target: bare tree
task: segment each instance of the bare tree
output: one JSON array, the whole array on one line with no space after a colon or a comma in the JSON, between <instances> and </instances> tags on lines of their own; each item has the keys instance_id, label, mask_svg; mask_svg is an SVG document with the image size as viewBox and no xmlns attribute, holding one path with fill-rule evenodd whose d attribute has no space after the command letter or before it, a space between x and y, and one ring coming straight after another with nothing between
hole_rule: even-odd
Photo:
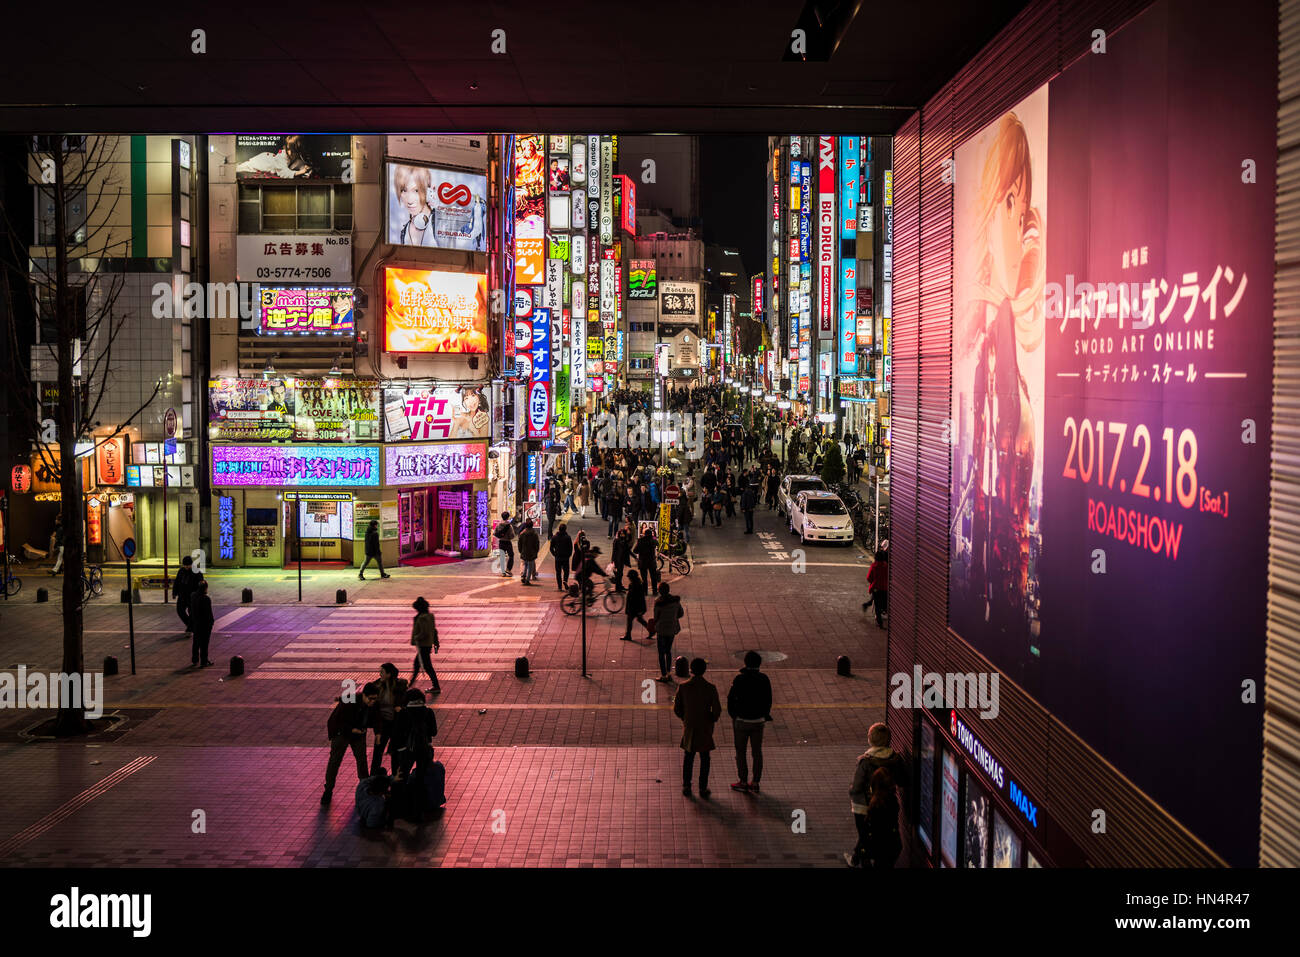
<instances>
[{"instance_id":1,"label":"bare tree","mask_svg":"<svg viewBox=\"0 0 1300 957\"><path fill-rule=\"evenodd\" d=\"M116 307L126 274L101 272L103 260L127 253L129 240L112 238L113 211L128 198L113 156L119 137L87 136L82 151L71 149L70 137L52 136L49 150L39 154L40 182L53 193L53 230L48 244L36 235L37 244L54 247L54 263L23 248L9 211L3 209L15 247L12 262L28 266L29 272L4 272L3 289L12 319L14 298L26 295L35 315L52 314L56 341L40 343L57 368L57 402L52 430L43 423L35 376L20 357L15 321L8 322L11 366L5 379L25 428L45 467L58 479L61 495L60 511L64 537L62 605L64 674L84 672L83 626L85 543L83 539L81 467L75 450L80 439L98 425L98 414L111 380L113 344L127 320ZM87 731L83 704L62 700L55 727L57 736L72 736ZM98 436L99 444L122 433L163 390L160 378L148 399L110 433ZM83 222L68 222L69 200L84 191ZM58 457L49 454L50 431L58 444ZM79 259L81 268L74 283L69 264Z\"/></svg>"}]
</instances>

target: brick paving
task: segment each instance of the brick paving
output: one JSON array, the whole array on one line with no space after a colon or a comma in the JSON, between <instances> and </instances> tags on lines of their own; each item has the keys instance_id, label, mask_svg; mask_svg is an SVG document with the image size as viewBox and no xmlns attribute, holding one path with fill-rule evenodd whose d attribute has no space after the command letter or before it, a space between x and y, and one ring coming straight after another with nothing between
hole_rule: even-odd
<instances>
[{"instance_id":1,"label":"brick paving","mask_svg":"<svg viewBox=\"0 0 1300 957\"><path fill-rule=\"evenodd\" d=\"M729 720L718 724L709 801L680 794L680 724L671 713L672 688L649 680L659 673L652 641L620 642L625 618L598 610L587 621L588 678L581 675L581 621L561 615L549 557L539 561L540 586L527 588L492 574L487 560L396 571L392 580L359 582L349 569L314 569L305 575L302 604L293 570L213 570L208 573L218 620L211 652L220 665L237 653L246 660L246 675L232 679L224 667L194 670L175 610L153 602L135 606L137 675L130 675L125 612L109 569L105 595L86 607L86 663L94 671L109 653L118 657L122 673L105 679L106 711L127 719L112 734L72 741L33 741L22 735L46 715L30 711L0 711L0 772L6 783L0 809L0 865L73 866L383 865L552 866L842 866L838 855L854 840L846 790L869 723L883 717L885 636L859 609L867 561L860 549L798 548L773 512L758 511L758 536L745 536L739 515L719 528L693 528L692 574L667 578L687 610L673 653L706 658L723 697L746 649L762 650L775 693L774 718L766 733L764 790L759 796L729 790L735 775ZM354 766L345 759L331 808L321 811L325 719L344 676L367 680L385 659L409 669L409 602L418 593L430 599L441 630L438 756L447 765L449 802L445 816L420 828L402 822L384 834L361 834L353 810ZM44 605L26 588L18 601L0 607L0 669L58 670L62 658L57 589ZM593 517L570 521L609 554L605 524ZM522 681L512 674L515 655L527 654L533 673ZM852 657L853 677L835 675L838 654ZM192 829L196 808L206 815L206 833ZM347 588L349 605L334 604L335 589ZM238 600L245 586L255 589L253 605Z\"/></svg>"}]
</instances>

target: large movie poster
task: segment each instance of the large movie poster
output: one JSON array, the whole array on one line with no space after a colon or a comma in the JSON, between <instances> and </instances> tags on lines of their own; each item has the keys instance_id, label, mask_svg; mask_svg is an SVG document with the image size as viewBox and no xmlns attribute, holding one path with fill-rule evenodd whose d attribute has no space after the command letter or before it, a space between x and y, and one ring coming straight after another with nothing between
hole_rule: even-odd
<instances>
[{"instance_id":1,"label":"large movie poster","mask_svg":"<svg viewBox=\"0 0 1300 957\"><path fill-rule=\"evenodd\" d=\"M1084 57L956 150L950 625L1232 864L1252 864L1258 843L1261 713L1242 699L1242 681L1262 677L1269 487L1275 127L1275 8L1258 1L1236 6L1232 18L1215 17L1206 2L1172 4L1164 0L1109 38L1106 55Z\"/></svg>"}]
</instances>

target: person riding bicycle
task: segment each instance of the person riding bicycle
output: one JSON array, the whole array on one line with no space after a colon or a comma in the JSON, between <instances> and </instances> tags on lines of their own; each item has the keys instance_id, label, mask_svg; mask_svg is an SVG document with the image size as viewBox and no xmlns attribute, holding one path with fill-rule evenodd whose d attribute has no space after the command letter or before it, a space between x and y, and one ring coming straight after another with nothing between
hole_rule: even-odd
<instances>
[{"instance_id":1,"label":"person riding bicycle","mask_svg":"<svg viewBox=\"0 0 1300 957\"><path fill-rule=\"evenodd\" d=\"M598 547L591 547L586 552L578 569L577 575L582 593L586 598L588 605L594 602L592 579L593 573L609 580L610 576L600 568L598 560L602 550Z\"/></svg>"}]
</instances>

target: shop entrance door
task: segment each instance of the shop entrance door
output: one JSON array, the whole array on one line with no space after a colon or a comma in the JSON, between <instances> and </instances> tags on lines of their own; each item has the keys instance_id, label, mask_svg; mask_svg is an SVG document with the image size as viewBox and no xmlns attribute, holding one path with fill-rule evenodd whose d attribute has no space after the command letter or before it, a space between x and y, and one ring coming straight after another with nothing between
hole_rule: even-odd
<instances>
[{"instance_id":1,"label":"shop entrance door","mask_svg":"<svg viewBox=\"0 0 1300 957\"><path fill-rule=\"evenodd\" d=\"M427 502L428 496L425 490L421 489L411 492L412 536L412 555L424 555L428 549L427 538Z\"/></svg>"}]
</instances>

